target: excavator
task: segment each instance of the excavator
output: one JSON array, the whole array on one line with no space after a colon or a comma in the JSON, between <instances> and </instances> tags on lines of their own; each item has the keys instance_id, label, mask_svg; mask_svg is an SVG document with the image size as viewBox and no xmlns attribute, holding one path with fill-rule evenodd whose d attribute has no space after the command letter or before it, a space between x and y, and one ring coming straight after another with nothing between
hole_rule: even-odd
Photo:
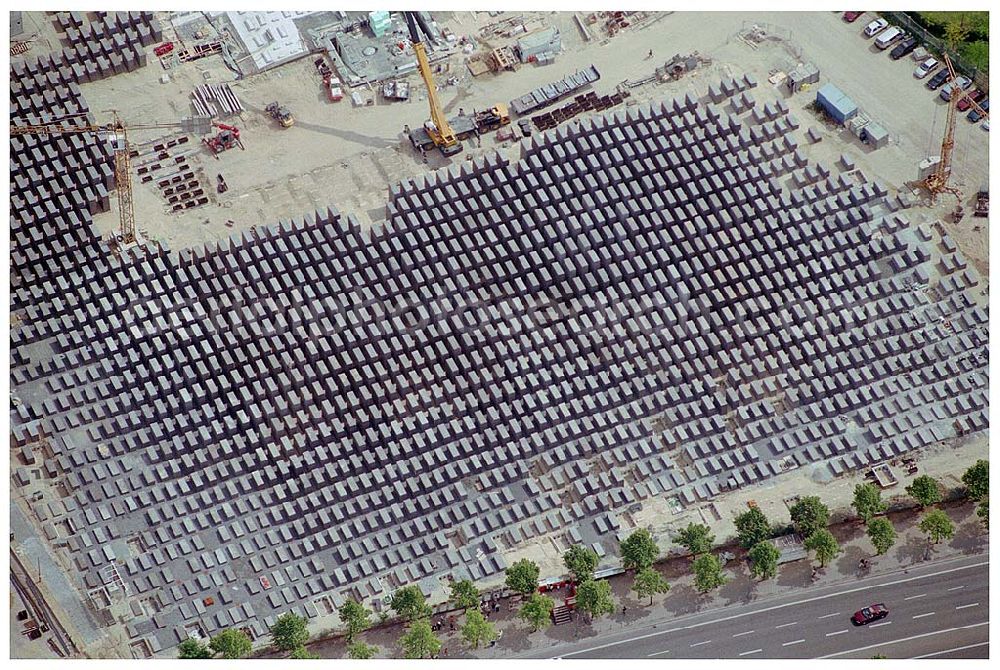
<instances>
[{"instance_id":1,"label":"excavator","mask_svg":"<svg viewBox=\"0 0 1000 670\"><path fill-rule=\"evenodd\" d=\"M485 132L511 123L507 105L498 104L486 110L475 112L470 116L461 114L449 121L445 116L438 99L430 64L417 25L414 12L404 12L413 48L417 58L418 68L427 90L430 109L430 119L425 122L423 127L409 131L410 140L416 149L427 150L436 146L446 157L460 153L463 147L460 141L478 132Z\"/></svg>"}]
</instances>

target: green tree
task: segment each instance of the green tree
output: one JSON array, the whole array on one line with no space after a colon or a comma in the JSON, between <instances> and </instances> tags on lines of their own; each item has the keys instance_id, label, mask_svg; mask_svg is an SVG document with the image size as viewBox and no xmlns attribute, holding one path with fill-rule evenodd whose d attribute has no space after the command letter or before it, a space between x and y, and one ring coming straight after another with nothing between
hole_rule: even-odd
<instances>
[{"instance_id":1,"label":"green tree","mask_svg":"<svg viewBox=\"0 0 1000 670\"><path fill-rule=\"evenodd\" d=\"M484 643L488 644L497 638L497 632L494 626L491 622L487 621L480 610L478 608L467 611L466 616L466 621L461 630L462 637L471 648L478 649L480 645Z\"/></svg>"},{"instance_id":2,"label":"green tree","mask_svg":"<svg viewBox=\"0 0 1000 670\"><path fill-rule=\"evenodd\" d=\"M565 553L563 558L565 566L578 582L581 582L592 578L597 566L599 562L599 558L596 552L591 548L581 545L572 545Z\"/></svg>"},{"instance_id":3,"label":"green tree","mask_svg":"<svg viewBox=\"0 0 1000 670\"><path fill-rule=\"evenodd\" d=\"M982 501L979 505L977 509L977 515L983 523L984 527L988 530L989 517L988 508L988 499Z\"/></svg>"},{"instance_id":4,"label":"green tree","mask_svg":"<svg viewBox=\"0 0 1000 670\"><path fill-rule=\"evenodd\" d=\"M540 570L537 564L528 559L521 559L506 569L506 585L513 590L524 595L528 595L537 591Z\"/></svg>"},{"instance_id":5,"label":"green tree","mask_svg":"<svg viewBox=\"0 0 1000 670\"><path fill-rule=\"evenodd\" d=\"M873 484L869 483L857 484L854 491L854 499L852 505L865 524L869 522L876 516L888 508L888 504L881 499L881 492L879 488Z\"/></svg>"},{"instance_id":6,"label":"green tree","mask_svg":"<svg viewBox=\"0 0 1000 670\"><path fill-rule=\"evenodd\" d=\"M450 587L451 591L450 600L458 607L464 610L475 608L480 604L480 593L478 589L472 581L467 579L456 581L452 581Z\"/></svg>"},{"instance_id":7,"label":"green tree","mask_svg":"<svg viewBox=\"0 0 1000 670\"><path fill-rule=\"evenodd\" d=\"M244 657L252 651L252 644L249 638L243 631L236 629L225 629L210 639L209 647L216 653L221 654L224 659L239 659Z\"/></svg>"},{"instance_id":8,"label":"green tree","mask_svg":"<svg viewBox=\"0 0 1000 670\"><path fill-rule=\"evenodd\" d=\"M780 552L770 541L764 540L754 545L747 554L751 562L750 568L750 572L752 576L762 580L770 579L776 576L780 557Z\"/></svg>"},{"instance_id":9,"label":"green tree","mask_svg":"<svg viewBox=\"0 0 1000 670\"><path fill-rule=\"evenodd\" d=\"M306 647L302 646L295 648L288 657L292 659L309 660L316 660L320 658L319 655L309 651Z\"/></svg>"},{"instance_id":10,"label":"green tree","mask_svg":"<svg viewBox=\"0 0 1000 670\"><path fill-rule=\"evenodd\" d=\"M919 523L919 527L928 537L932 543L937 544L943 539L950 539L954 534L954 527L953 523L946 513L939 509L932 509L927 512Z\"/></svg>"},{"instance_id":11,"label":"green tree","mask_svg":"<svg viewBox=\"0 0 1000 670\"><path fill-rule=\"evenodd\" d=\"M814 551L821 567L825 567L828 563L840 553L841 549L837 541L831 532L825 528L816 531L806 539L804 545L806 549Z\"/></svg>"},{"instance_id":12,"label":"green tree","mask_svg":"<svg viewBox=\"0 0 1000 670\"><path fill-rule=\"evenodd\" d=\"M189 638L178 644L178 658L183 659L211 659L214 654L209 648L198 640Z\"/></svg>"},{"instance_id":13,"label":"green tree","mask_svg":"<svg viewBox=\"0 0 1000 670\"><path fill-rule=\"evenodd\" d=\"M339 617L346 627L347 631L347 641L350 643L358 633L362 632L371 626L371 619L372 612L359 603L349 598L338 610Z\"/></svg>"},{"instance_id":14,"label":"green tree","mask_svg":"<svg viewBox=\"0 0 1000 670\"><path fill-rule=\"evenodd\" d=\"M892 523L887 517L881 517L871 521L868 525L867 534L872 543L875 548L877 555L884 555L895 544L896 538L896 533Z\"/></svg>"},{"instance_id":15,"label":"green tree","mask_svg":"<svg viewBox=\"0 0 1000 670\"><path fill-rule=\"evenodd\" d=\"M962 481L966 487L968 497L974 500L980 500L984 498L988 495L989 486L988 473L988 461L980 459L963 474Z\"/></svg>"},{"instance_id":16,"label":"green tree","mask_svg":"<svg viewBox=\"0 0 1000 670\"><path fill-rule=\"evenodd\" d=\"M830 515L829 510L817 496L806 496L797 501L790 509L790 516L796 531L804 537L808 538L820 529L825 529L829 522Z\"/></svg>"},{"instance_id":17,"label":"green tree","mask_svg":"<svg viewBox=\"0 0 1000 670\"><path fill-rule=\"evenodd\" d=\"M738 536L741 546L749 550L761 542L768 540L772 533L771 526L766 516L756 505L736 516L734 521L738 532Z\"/></svg>"},{"instance_id":18,"label":"green tree","mask_svg":"<svg viewBox=\"0 0 1000 670\"><path fill-rule=\"evenodd\" d=\"M695 588L702 593L707 593L729 581L722 572L722 564L718 557L710 553L705 553L697 556L692 565L692 569L695 579Z\"/></svg>"},{"instance_id":19,"label":"green tree","mask_svg":"<svg viewBox=\"0 0 1000 670\"><path fill-rule=\"evenodd\" d=\"M905 487L906 492L917 501L921 507L926 507L934 504L938 502L942 499L940 485L933 477L927 475L923 475L914 479L910 486Z\"/></svg>"},{"instance_id":20,"label":"green tree","mask_svg":"<svg viewBox=\"0 0 1000 670\"><path fill-rule=\"evenodd\" d=\"M278 617L275 623L271 628L272 644L279 649L285 651L290 651L305 644L309 637L305 619L290 612Z\"/></svg>"},{"instance_id":21,"label":"green tree","mask_svg":"<svg viewBox=\"0 0 1000 670\"><path fill-rule=\"evenodd\" d=\"M652 566L659 555L660 550L649 531L645 529L636 529L620 545L620 551L624 567L628 569L640 569Z\"/></svg>"},{"instance_id":22,"label":"green tree","mask_svg":"<svg viewBox=\"0 0 1000 670\"><path fill-rule=\"evenodd\" d=\"M350 644L347 649L348 657L355 660L365 660L373 658L378 653L378 646L369 645L359 640Z\"/></svg>"},{"instance_id":23,"label":"green tree","mask_svg":"<svg viewBox=\"0 0 1000 670\"><path fill-rule=\"evenodd\" d=\"M945 27L945 41L951 51L956 51L959 47L966 39L971 31L970 27L966 25L964 21L958 22L949 22Z\"/></svg>"},{"instance_id":24,"label":"green tree","mask_svg":"<svg viewBox=\"0 0 1000 670\"><path fill-rule=\"evenodd\" d=\"M577 609L587 613L592 619L604 614L612 614L616 608L611 592L610 584L605 580L596 581L591 579L581 583L577 588L576 595L576 605Z\"/></svg>"},{"instance_id":25,"label":"green tree","mask_svg":"<svg viewBox=\"0 0 1000 670\"><path fill-rule=\"evenodd\" d=\"M653 603L653 598L655 594L667 593L670 587L666 579L653 567L639 569L635 574L632 589L641 597L649 597L651 606Z\"/></svg>"},{"instance_id":26,"label":"green tree","mask_svg":"<svg viewBox=\"0 0 1000 670\"><path fill-rule=\"evenodd\" d=\"M520 617L532 625L533 631L537 631L542 628L548 626L551 622L551 613L554 607L554 601L550 597L537 593L533 593L522 606L519 612Z\"/></svg>"},{"instance_id":27,"label":"green tree","mask_svg":"<svg viewBox=\"0 0 1000 670\"><path fill-rule=\"evenodd\" d=\"M691 523L681 531L675 539L675 543L686 548L691 553L695 555L703 554L709 552L714 544L715 538L707 525Z\"/></svg>"},{"instance_id":28,"label":"green tree","mask_svg":"<svg viewBox=\"0 0 1000 670\"><path fill-rule=\"evenodd\" d=\"M433 657L440 651L442 644L432 630L430 622L424 618L410 622L407 632L401 637L400 642L406 659L419 659Z\"/></svg>"},{"instance_id":29,"label":"green tree","mask_svg":"<svg viewBox=\"0 0 1000 670\"><path fill-rule=\"evenodd\" d=\"M391 595L390 604L391 608L400 616L407 621L412 621L419 618L429 616L431 611L429 606L426 604L424 595L420 588L414 585L409 585L399 589Z\"/></svg>"}]
</instances>

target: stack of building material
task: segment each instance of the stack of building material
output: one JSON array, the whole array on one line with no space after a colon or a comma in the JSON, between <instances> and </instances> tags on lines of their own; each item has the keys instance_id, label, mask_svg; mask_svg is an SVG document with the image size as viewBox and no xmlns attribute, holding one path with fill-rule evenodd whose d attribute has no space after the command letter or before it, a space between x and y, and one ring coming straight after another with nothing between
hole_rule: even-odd
<instances>
[{"instance_id":1,"label":"stack of building material","mask_svg":"<svg viewBox=\"0 0 1000 670\"><path fill-rule=\"evenodd\" d=\"M553 26L546 29L534 32L519 38L515 46L514 50L521 62L525 63L552 57L561 51L561 36L559 30Z\"/></svg>"},{"instance_id":2,"label":"stack of building material","mask_svg":"<svg viewBox=\"0 0 1000 670\"><path fill-rule=\"evenodd\" d=\"M818 67L811 63L801 63L788 73L785 82L789 90L794 93L800 90L806 85L818 82L820 73Z\"/></svg>"},{"instance_id":3,"label":"stack of building material","mask_svg":"<svg viewBox=\"0 0 1000 670\"><path fill-rule=\"evenodd\" d=\"M630 94L626 91L620 91L610 95L598 96L597 92L591 91L587 93L576 96L573 102L552 111L535 116L532 120L538 129L542 131L547 130L582 113L590 111L602 111L622 103Z\"/></svg>"},{"instance_id":4,"label":"stack of building material","mask_svg":"<svg viewBox=\"0 0 1000 670\"><path fill-rule=\"evenodd\" d=\"M369 26L376 37L380 37L386 33L391 27L391 17L389 11L380 10L369 12Z\"/></svg>"},{"instance_id":5,"label":"stack of building material","mask_svg":"<svg viewBox=\"0 0 1000 670\"><path fill-rule=\"evenodd\" d=\"M242 113L244 108L228 83L214 85L210 84L201 84L192 93L192 103L198 116L220 117L226 117Z\"/></svg>"},{"instance_id":6,"label":"stack of building material","mask_svg":"<svg viewBox=\"0 0 1000 670\"><path fill-rule=\"evenodd\" d=\"M569 75L563 79L548 85L538 88L527 94L511 101L510 110L520 115L523 115L550 105L582 88L599 80L601 75L593 64L588 68Z\"/></svg>"}]
</instances>

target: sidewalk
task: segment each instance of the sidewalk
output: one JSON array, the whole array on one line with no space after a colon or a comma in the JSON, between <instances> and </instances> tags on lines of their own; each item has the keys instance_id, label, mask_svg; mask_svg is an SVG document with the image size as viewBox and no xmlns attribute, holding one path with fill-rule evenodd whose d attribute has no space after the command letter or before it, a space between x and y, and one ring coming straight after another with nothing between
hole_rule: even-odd
<instances>
[{"instance_id":1,"label":"sidewalk","mask_svg":"<svg viewBox=\"0 0 1000 670\"><path fill-rule=\"evenodd\" d=\"M807 595L807 588L849 583L859 578L857 567L860 557L873 557L874 551L859 522L846 522L830 528L841 544L843 551L824 571L817 582L811 583L812 561L802 560L781 565L777 577L762 583L751 580L741 555L728 564L725 572L731 581L710 595L702 596L694 590L689 572L690 558L674 558L656 566L672 585L669 593L654 600L654 606L647 606L648 599L639 599L630 591L632 575L622 575L609 580L619 608L615 614L586 625L579 617L571 623L531 633L528 625L516 616L516 604L512 612L504 602L499 613L491 614L490 620L505 633L496 647L473 651L466 648L457 630L438 633L450 658L509 658L531 649L586 638L636 625L648 626L684 615L769 598L798 590ZM898 533L896 545L885 555L871 560L872 568L863 575L867 577L904 571L927 561L983 553L988 549L988 536L975 512L975 505L963 502L943 507L955 523L955 537L928 550L928 542L916 526L921 515L913 509L890 515ZM365 641L380 648L379 657L402 657L397 641L405 629L398 623L370 630L362 636ZM310 649L324 658L344 658L347 647L339 637L310 644ZM628 608L624 615L620 609L623 605Z\"/></svg>"}]
</instances>

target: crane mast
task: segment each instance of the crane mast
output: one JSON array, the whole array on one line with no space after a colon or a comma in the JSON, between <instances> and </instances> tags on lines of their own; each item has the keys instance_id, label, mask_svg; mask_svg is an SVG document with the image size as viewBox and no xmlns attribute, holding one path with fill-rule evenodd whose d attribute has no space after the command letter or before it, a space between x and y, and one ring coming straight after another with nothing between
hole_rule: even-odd
<instances>
[{"instance_id":1,"label":"crane mast","mask_svg":"<svg viewBox=\"0 0 1000 670\"><path fill-rule=\"evenodd\" d=\"M954 136L958 110L958 104L970 94L968 90L952 90L948 103L945 132L940 151L940 159L934 171L924 179L923 184L930 194L932 204L939 195L946 192L951 193L961 200L961 191L957 187L949 185L955 143ZM950 76L949 81L953 83L956 79L956 73L949 56L946 52L943 57ZM974 101L970 100L971 106L987 119L989 115Z\"/></svg>"}]
</instances>

